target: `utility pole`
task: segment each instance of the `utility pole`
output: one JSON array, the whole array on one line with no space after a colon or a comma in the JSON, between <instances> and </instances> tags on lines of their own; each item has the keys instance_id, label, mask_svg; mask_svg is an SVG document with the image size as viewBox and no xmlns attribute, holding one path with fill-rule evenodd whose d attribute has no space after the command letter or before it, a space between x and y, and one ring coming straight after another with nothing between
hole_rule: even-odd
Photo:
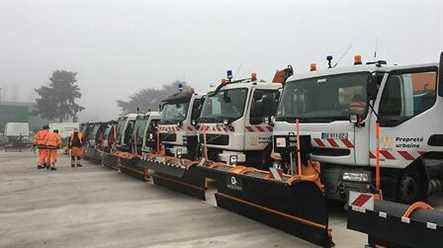
<instances>
[{"instance_id":1,"label":"utility pole","mask_svg":"<svg viewBox=\"0 0 443 248\"><path fill-rule=\"evenodd\" d=\"M2 101L2 88L0 88L0 104Z\"/></svg>"}]
</instances>

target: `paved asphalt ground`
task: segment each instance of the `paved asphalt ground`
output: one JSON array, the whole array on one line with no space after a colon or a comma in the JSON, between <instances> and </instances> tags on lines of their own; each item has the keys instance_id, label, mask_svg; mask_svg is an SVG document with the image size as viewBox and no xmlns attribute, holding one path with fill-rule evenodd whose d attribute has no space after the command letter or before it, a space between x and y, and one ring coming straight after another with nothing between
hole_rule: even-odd
<instances>
[{"instance_id":1,"label":"paved asphalt ground","mask_svg":"<svg viewBox=\"0 0 443 248\"><path fill-rule=\"evenodd\" d=\"M70 168L67 157L61 157L57 171L37 170L35 166L35 155L30 152L0 152L0 247L20 248L25 247L65 248L74 247L154 247L158 248L171 247L194 247L198 248L217 247L249 247L253 248L316 247L285 233L249 219L216 207L211 202L203 202L157 186L137 180L109 169L85 162L83 168ZM345 213L340 207L332 210L331 224L336 247L363 247L366 239L364 235L346 229Z\"/></svg>"}]
</instances>

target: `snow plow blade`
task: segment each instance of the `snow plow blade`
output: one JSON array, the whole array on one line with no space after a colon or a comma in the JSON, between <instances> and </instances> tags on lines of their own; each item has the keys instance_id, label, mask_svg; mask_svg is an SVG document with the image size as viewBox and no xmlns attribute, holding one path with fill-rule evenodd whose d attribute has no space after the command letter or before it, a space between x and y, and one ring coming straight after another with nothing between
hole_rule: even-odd
<instances>
[{"instance_id":1,"label":"snow plow blade","mask_svg":"<svg viewBox=\"0 0 443 248\"><path fill-rule=\"evenodd\" d=\"M120 161L119 163L120 158L117 156L113 154L109 153L104 153L103 156L103 165L107 167L111 168L115 170L118 170Z\"/></svg>"},{"instance_id":2,"label":"snow plow blade","mask_svg":"<svg viewBox=\"0 0 443 248\"><path fill-rule=\"evenodd\" d=\"M120 157L120 171L125 174L132 176L136 178L144 181L148 180L149 176L148 174L147 161L143 160L137 156L133 156L125 158Z\"/></svg>"},{"instance_id":3,"label":"snow plow blade","mask_svg":"<svg viewBox=\"0 0 443 248\"><path fill-rule=\"evenodd\" d=\"M215 169L224 174L219 176L217 180L217 192L215 195L218 206L245 216L284 231L288 233L322 247L332 247L333 245L328 226L328 221L329 217L326 199L323 191L314 183L306 181L296 182L289 184L284 177L281 181L269 178L269 173L255 170L239 173L226 172L226 170L219 167Z\"/></svg>"},{"instance_id":4,"label":"snow plow blade","mask_svg":"<svg viewBox=\"0 0 443 248\"><path fill-rule=\"evenodd\" d=\"M427 248L436 247L443 244L443 212L430 209L429 205L421 202L410 205L381 200L374 200L373 208L365 209L351 204L348 213L347 228L353 230L368 234L368 243L370 247L419 248Z\"/></svg>"},{"instance_id":5,"label":"snow plow blade","mask_svg":"<svg viewBox=\"0 0 443 248\"><path fill-rule=\"evenodd\" d=\"M85 149L85 159L86 159L95 163L100 163L102 157L100 151L97 150L97 149L90 147L89 147Z\"/></svg>"},{"instance_id":6,"label":"snow plow blade","mask_svg":"<svg viewBox=\"0 0 443 248\"><path fill-rule=\"evenodd\" d=\"M197 167L198 162L184 159L179 159L172 157L160 156L158 157L151 157L146 159L148 168L154 172L152 176L154 184L159 185L184 194L203 200L205 200L206 182L206 177L202 170Z\"/></svg>"}]
</instances>

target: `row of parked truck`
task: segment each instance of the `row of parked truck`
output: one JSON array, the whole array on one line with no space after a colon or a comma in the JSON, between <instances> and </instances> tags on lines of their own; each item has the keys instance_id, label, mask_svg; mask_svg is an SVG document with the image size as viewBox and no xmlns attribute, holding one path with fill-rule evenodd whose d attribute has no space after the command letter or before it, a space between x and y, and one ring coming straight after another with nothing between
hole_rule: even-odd
<instances>
[{"instance_id":1,"label":"row of parked truck","mask_svg":"<svg viewBox=\"0 0 443 248\"><path fill-rule=\"evenodd\" d=\"M443 216L430 210L428 204L412 204L427 199L428 195L442 190L443 166L443 78L443 52L439 63L405 66L390 66L384 61L362 63L360 56L356 56L354 65L349 67L333 67L329 56L329 68L319 72L314 64L306 74L295 73L291 66L277 71L271 82L258 79L255 73L244 79L234 79L230 70L225 78L211 85L206 94L200 94L190 89L181 90L162 101L160 112L127 114L116 121L83 123L82 130L87 136L87 158L143 179L152 178L155 183L204 200L209 183L215 184L217 205L274 226L323 247L333 246L328 220L327 201L331 199L350 203L349 227L369 234L371 245L387 244L391 247L434 247L412 240L390 240L376 223L383 217L387 228L395 224L394 232L415 234L419 229L424 236L438 233L443 225ZM405 219L426 223L417 227L406 223ZM437 220L419 217L423 215L429 216L426 211L431 211ZM440 233L431 237L432 242L442 241ZM403 208L409 211L406 217L400 213Z\"/></svg>"}]
</instances>

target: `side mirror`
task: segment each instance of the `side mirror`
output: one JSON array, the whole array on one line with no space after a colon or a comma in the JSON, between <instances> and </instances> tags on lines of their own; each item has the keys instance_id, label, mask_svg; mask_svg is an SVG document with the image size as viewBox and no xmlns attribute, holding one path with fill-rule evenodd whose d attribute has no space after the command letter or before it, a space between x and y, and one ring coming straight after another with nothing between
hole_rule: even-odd
<instances>
[{"instance_id":1,"label":"side mirror","mask_svg":"<svg viewBox=\"0 0 443 248\"><path fill-rule=\"evenodd\" d=\"M359 120L358 114L354 113L351 113L349 119L350 123L354 124L358 124L358 118Z\"/></svg>"},{"instance_id":2,"label":"side mirror","mask_svg":"<svg viewBox=\"0 0 443 248\"><path fill-rule=\"evenodd\" d=\"M254 116L252 117L260 117L264 116L265 112L265 107L262 102L256 102L255 109L254 107L253 113L254 111Z\"/></svg>"},{"instance_id":3,"label":"side mirror","mask_svg":"<svg viewBox=\"0 0 443 248\"><path fill-rule=\"evenodd\" d=\"M364 127L365 124L364 123L362 119L362 116L356 113L351 113L349 117L349 119L350 123L354 124L357 127Z\"/></svg>"},{"instance_id":4,"label":"side mirror","mask_svg":"<svg viewBox=\"0 0 443 248\"><path fill-rule=\"evenodd\" d=\"M268 119L268 123L267 124L273 127L274 127L275 119L275 117L273 116L269 116Z\"/></svg>"},{"instance_id":5,"label":"side mirror","mask_svg":"<svg viewBox=\"0 0 443 248\"><path fill-rule=\"evenodd\" d=\"M275 108L273 104L272 105L272 100L271 102L265 103L263 107L263 109L264 115L268 116L269 115L274 114L274 110Z\"/></svg>"},{"instance_id":6,"label":"side mirror","mask_svg":"<svg viewBox=\"0 0 443 248\"><path fill-rule=\"evenodd\" d=\"M375 75L371 75L369 79L367 85L367 90L366 88L368 99L369 100L375 100L377 96L378 90L378 88L376 82Z\"/></svg>"},{"instance_id":7,"label":"side mirror","mask_svg":"<svg viewBox=\"0 0 443 248\"><path fill-rule=\"evenodd\" d=\"M223 98L224 102L229 103L231 102L231 100L230 96L229 96L227 91L224 91L223 94Z\"/></svg>"}]
</instances>

